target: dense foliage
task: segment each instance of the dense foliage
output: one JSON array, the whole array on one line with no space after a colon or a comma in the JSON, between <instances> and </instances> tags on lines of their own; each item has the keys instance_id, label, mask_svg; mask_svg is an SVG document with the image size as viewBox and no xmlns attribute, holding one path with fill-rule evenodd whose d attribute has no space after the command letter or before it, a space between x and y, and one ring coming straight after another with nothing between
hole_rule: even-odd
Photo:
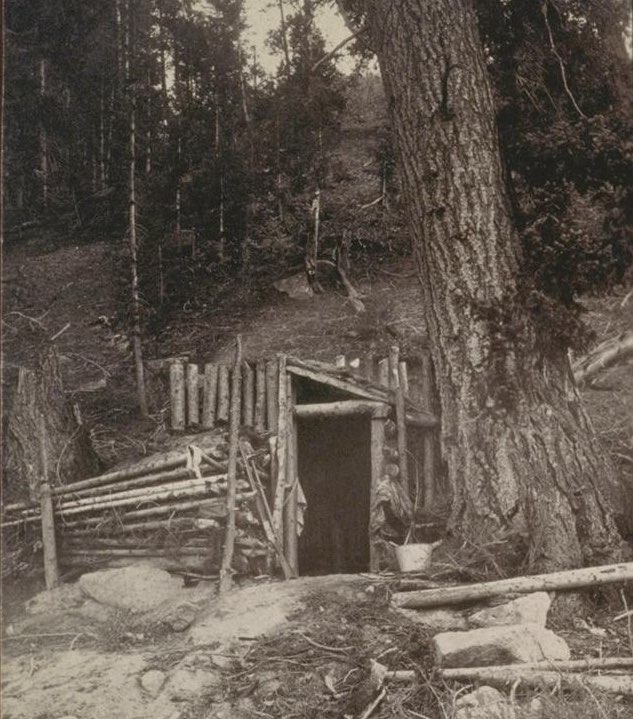
<instances>
[{"instance_id":1,"label":"dense foliage","mask_svg":"<svg viewBox=\"0 0 633 719\"><path fill-rule=\"evenodd\" d=\"M252 276L266 267L298 264L310 230L310 207L315 191L326 185L330 174L329 149L335 144L348 86L331 59L314 67L326 48L315 21L315 12L326 0L283 0L284 16L269 42L280 58L276 78L265 75L252 49L244 47L244 0L110 0L104 3L79 0L7 0L6 9L7 37L5 207L9 240L19 238L23 224L37 221L64 236L107 239L122 243L128 231L129 143L130 107L134 104L140 284L146 319L164 317L170 305L194 302L202 280ZM624 46L623 29L629 17L628 3L618 0L608 4L595 0L475 0L497 98L499 127L517 223L523 237L529 286L551 302L571 308L578 293L603 288L622 278L632 259L630 238L633 225L633 148L630 97L630 59ZM385 139L380 160L386 181L392 179L392 150ZM362 1L346 4L351 23L362 22ZM367 57L367 43L359 36L358 55ZM345 202L341 202L341 223L347 222Z\"/></svg>"},{"instance_id":2,"label":"dense foliage","mask_svg":"<svg viewBox=\"0 0 633 719\"><path fill-rule=\"evenodd\" d=\"M633 260L631 237L633 226L633 117L631 113L631 60L625 48L624 31L631 18L629 4L620 0L610 3L570 0L535 2L528 0L476 0L480 24L497 98L498 122L519 228L523 236L526 258L526 274L538 290L569 307L579 293L600 289L620 280Z\"/></svg>"}]
</instances>

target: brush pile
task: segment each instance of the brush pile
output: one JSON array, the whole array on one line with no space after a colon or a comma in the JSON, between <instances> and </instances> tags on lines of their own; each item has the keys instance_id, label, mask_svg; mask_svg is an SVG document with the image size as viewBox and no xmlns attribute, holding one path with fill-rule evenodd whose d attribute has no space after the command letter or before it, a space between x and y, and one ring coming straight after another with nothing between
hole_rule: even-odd
<instances>
[{"instance_id":1,"label":"brush pile","mask_svg":"<svg viewBox=\"0 0 633 719\"><path fill-rule=\"evenodd\" d=\"M225 430L218 430L196 437L196 444L190 444L184 450L155 456L132 466L68 485L53 486L52 492L60 560L61 565L101 565L120 566L140 559L165 569L194 571L207 575L216 572L220 564L226 514L228 444ZM238 529L233 569L240 574L260 573L270 565L271 549L266 539L258 509L262 496L270 486L271 446L266 437L260 435L240 439L240 456L238 461L236 519ZM5 506L1 528L9 544L32 530L39 530L40 508L38 503L23 502Z\"/></svg>"}]
</instances>

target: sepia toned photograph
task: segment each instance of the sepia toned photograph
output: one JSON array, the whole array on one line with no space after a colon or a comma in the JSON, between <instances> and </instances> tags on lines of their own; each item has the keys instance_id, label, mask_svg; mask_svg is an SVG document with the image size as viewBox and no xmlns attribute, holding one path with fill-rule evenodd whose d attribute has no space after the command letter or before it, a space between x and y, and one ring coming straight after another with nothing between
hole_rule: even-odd
<instances>
[{"instance_id":1,"label":"sepia toned photograph","mask_svg":"<svg viewBox=\"0 0 633 719\"><path fill-rule=\"evenodd\" d=\"M629 0L0 0L2 59L0 75L0 195L2 407L0 717L12 719L633 719L633 13Z\"/></svg>"}]
</instances>

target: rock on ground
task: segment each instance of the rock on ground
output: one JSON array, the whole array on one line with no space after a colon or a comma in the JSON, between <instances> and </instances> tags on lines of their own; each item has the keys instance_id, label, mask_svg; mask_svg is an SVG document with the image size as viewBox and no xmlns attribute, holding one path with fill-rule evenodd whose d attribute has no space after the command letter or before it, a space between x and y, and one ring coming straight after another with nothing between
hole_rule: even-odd
<instances>
[{"instance_id":1,"label":"rock on ground","mask_svg":"<svg viewBox=\"0 0 633 719\"><path fill-rule=\"evenodd\" d=\"M466 695L459 697L455 702L455 719L514 719L515 715L513 708L502 693L490 686L481 686L476 690Z\"/></svg>"},{"instance_id":2,"label":"rock on ground","mask_svg":"<svg viewBox=\"0 0 633 719\"><path fill-rule=\"evenodd\" d=\"M483 666L497 664L508 664L546 660L557 661L567 661L570 657L570 652L566 642L551 631L534 624L520 624L483 628L457 632L446 632L438 634L432 639L438 665L445 667L458 667Z\"/></svg>"},{"instance_id":3,"label":"rock on ground","mask_svg":"<svg viewBox=\"0 0 633 719\"><path fill-rule=\"evenodd\" d=\"M175 598L182 592L182 580L171 576L168 572L143 565L134 565L122 568L101 571L85 574L79 579L78 583L83 593L99 603L134 612L143 612L150 611Z\"/></svg>"},{"instance_id":4,"label":"rock on ground","mask_svg":"<svg viewBox=\"0 0 633 719\"><path fill-rule=\"evenodd\" d=\"M468 623L466 619L460 611L448 609L413 610L399 607L393 607L397 612L408 619L412 622L436 631L442 632L467 629Z\"/></svg>"},{"instance_id":5,"label":"rock on ground","mask_svg":"<svg viewBox=\"0 0 633 719\"><path fill-rule=\"evenodd\" d=\"M152 696L157 696L164 684L167 676L162 671L155 669L147 671L143 674L140 680L141 686L146 692Z\"/></svg>"},{"instance_id":6,"label":"rock on ground","mask_svg":"<svg viewBox=\"0 0 633 719\"><path fill-rule=\"evenodd\" d=\"M476 611L468 616L468 625L477 628L501 625L523 624L527 623L534 624L544 627L546 623L548 613L551 603L550 595L546 592L536 592L515 599L506 603Z\"/></svg>"}]
</instances>

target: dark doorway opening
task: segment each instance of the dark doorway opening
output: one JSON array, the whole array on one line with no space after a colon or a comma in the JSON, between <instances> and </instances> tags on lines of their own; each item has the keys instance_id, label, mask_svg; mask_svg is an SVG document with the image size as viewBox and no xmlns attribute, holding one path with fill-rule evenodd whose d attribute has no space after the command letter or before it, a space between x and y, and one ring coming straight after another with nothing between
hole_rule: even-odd
<instances>
[{"instance_id":1,"label":"dark doorway opening","mask_svg":"<svg viewBox=\"0 0 633 719\"><path fill-rule=\"evenodd\" d=\"M362 416L328 417L316 419L299 418L297 430L298 448L298 474L307 502L303 531L299 539L299 571L301 575L340 573L367 571L369 566L369 545L368 530L370 507L371 467L370 440L370 419Z\"/></svg>"}]
</instances>

